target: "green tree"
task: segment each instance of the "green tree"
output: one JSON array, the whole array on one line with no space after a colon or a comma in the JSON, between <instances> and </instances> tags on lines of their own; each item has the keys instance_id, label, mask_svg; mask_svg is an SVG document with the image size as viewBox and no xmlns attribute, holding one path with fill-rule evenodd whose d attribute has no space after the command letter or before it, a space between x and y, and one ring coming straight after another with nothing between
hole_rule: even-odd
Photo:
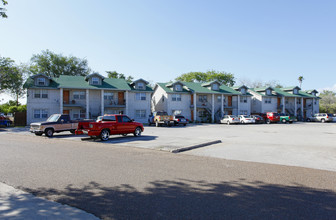
<instances>
[{"instance_id":1,"label":"green tree","mask_svg":"<svg viewBox=\"0 0 336 220\"><path fill-rule=\"evenodd\" d=\"M86 59L82 59L72 56L64 56L61 54L57 54L49 50L41 51L41 54L36 54L32 56L31 61L29 68L30 73L35 74L42 73L50 77L58 77L61 75L84 76L88 75L91 71L88 66L88 62Z\"/></svg>"},{"instance_id":2,"label":"green tree","mask_svg":"<svg viewBox=\"0 0 336 220\"><path fill-rule=\"evenodd\" d=\"M323 90L323 92L318 96L321 98L320 103L320 112L333 113L335 113L336 111L336 93L332 91L328 90Z\"/></svg>"},{"instance_id":3,"label":"green tree","mask_svg":"<svg viewBox=\"0 0 336 220\"><path fill-rule=\"evenodd\" d=\"M126 77L123 73L119 73L115 71L106 71L107 75L108 73L108 78L115 78L124 79L129 83L133 82L134 78L132 76L128 76Z\"/></svg>"},{"instance_id":4,"label":"green tree","mask_svg":"<svg viewBox=\"0 0 336 220\"><path fill-rule=\"evenodd\" d=\"M9 93L11 96L15 97L16 101L16 105L18 105L18 100L19 98L24 96L25 94L25 90L23 87L24 82L25 78L24 68L21 66L17 66L14 61L9 58L1 57L0 58L0 93L5 92Z\"/></svg>"},{"instance_id":5,"label":"green tree","mask_svg":"<svg viewBox=\"0 0 336 220\"><path fill-rule=\"evenodd\" d=\"M298 79L300 85L300 89L301 88L303 80L304 80L304 77L303 76L299 76Z\"/></svg>"},{"instance_id":6,"label":"green tree","mask_svg":"<svg viewBox=\"0 0 336 220\"><path fill-rule=\"evenodd\" d=\"M220 71L210 70L212 71L202 72L191 72L183 74L175 79L176 80L188 82L207 82L216 80L223 84L227 85L228 86L233 86L235 83L235 79L233 74L224 72L225 71Z\"/></svg>"},{"instance_id":7,"label":"green tree","mask_svg":"<svg viewBox=\"0 0 336 220\"><path fill-rule=\"evenodd\" d=\"M1 7L0 8L0 17L5 18L7 18L8 17L6 13L6 9ZM2 0L2 3L4 6L8 4L9 3L5 0Z\"/></svg>"}]
</instances>

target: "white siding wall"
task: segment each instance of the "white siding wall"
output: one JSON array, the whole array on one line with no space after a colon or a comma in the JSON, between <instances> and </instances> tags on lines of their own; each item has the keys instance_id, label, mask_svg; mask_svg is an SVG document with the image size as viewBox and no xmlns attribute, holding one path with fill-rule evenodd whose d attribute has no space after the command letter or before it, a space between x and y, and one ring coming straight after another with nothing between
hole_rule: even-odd
<instances>
[{"instance_id":1,"label":"white siding wall","mask_svg":"<svg viewBox=\"0 0 336 220\"><path fill-rule=\"evenodd\" d=\"M48 98L34 98L34 93L35 89L28 89L27 94L28 94L27 101L27 125L28 125L33 122L37 122L44 121L47 119L45 118L34 118L34 110L37 109L46 109L48 112L48 117L52 114L60 113L60 105L59 101L60 97L60 93L59 90L46 89L47 92L48 90Z\"/></svg>"},{"instance_id":2,"label":"white siding wall","mask_svg":"<svg viewBox=\"0 0 336 220\"><path fill-rule=\"evenodd\" d=\"M166 92L159 86L157 86L153 94L152 99L152 112L157 111L167 111L167 106L168 108L167 102L168 104L167 96L168 96Z\"/></svg>"},{"instance_id":3,"label":"white siding wall","mask_svg":"<svg viewBox=\"0 0 336 220\"><path fill-rule=\"evenodd\" d=\"M151 110L151 93L140 91L136 91L138 92L132 91L134 92L128 92L128 116L136 121L143 123L147 123L148 119L149 114L150 116ZM136 93L145 93L146 96L146 100L136 100ZM137 117L136 112L136 110L145 110L145 117Z\"/></svg>"},{"instance_id":4,"label":"white siding wall","mask_svg":"<svg viewBox=\"0 0 336 220\"><path fill-rule=\"evenodd\" d=\"M241 102L239 103L240 105L240 111L247 111L247 115L250 115L251 113L251 96L246 96L247 100L246 104L245 102ZM242 96L240 99L242 100Z\"/></svg>"},{"instance_id":5,"label":"white siding wall","mask_svg":"<svg viewBox=\"0 0 336 220\"><path fill-rule=\"evenodd\" d=\"M94 120L97 116L102 115L101 112L101 91L99 90L89 90L89 113L91 114L91 118L94 118Z\"/></svg>"},{"instance_id":6,"label":"white siding wall","mask_svg":"<svg viewBox=\"0 0 336 220\"><path fill-rule=\"evenodd\" d=\"M189 94L184 94L178 93L181 94L181 101L172 101L172 93L169 93L168 96L168 102L169 102L168 106L170 106L165 110L169 113L167 114L172 114L173 112L173 111L177 110L181 111L181 115L190 120L191 118L191 107L190 109L191 101L191 95Z\"/></svg>"},{"instance_id":7,"label":"white siding wall","mask_svg":"<svg viewBox=\"0 0 336 220\"><path fill-rule=\"evenodd\" d=\"M271 103L265 103L265 96L263 99L262 106L263 112L261 113L272 112L277 112L277 97L271 97Z\"/></svg>"}]
</instances>

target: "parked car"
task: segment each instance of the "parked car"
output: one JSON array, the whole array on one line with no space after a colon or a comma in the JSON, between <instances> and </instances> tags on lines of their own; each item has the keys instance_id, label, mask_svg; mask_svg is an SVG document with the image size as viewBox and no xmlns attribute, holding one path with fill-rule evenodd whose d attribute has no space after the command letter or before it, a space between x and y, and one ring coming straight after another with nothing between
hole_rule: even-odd
<instances>
[{"instance_id":1,"label":"parked car","mask_svg":"<svg viewBox=\"0 0 336 220\"><path fill-rule=\"evenodd\" d=\"M280 121L283 123L288 123L286 122L291 123L292 123L297 120L295 116L291 116L288 114L283 113L279 113L280 119Z\"/></svg>"},{"instance_id":2,"label":"parked car","mask_svg":"<svg viewBox=\"0 0 336 220\"><path fill-rule=\"evenodd\" d=\"M255 122L254 118L250 115L239 115L238 118L239 116L240 123L244 124L249 123L255 123Z\"/></svg>"},{"instance_id":3,"label":"parked car","mask_svg":"<svg viewBox=\"0 0 336 220\"><path fill-rule=\"evenodd\" d=\"M231 124L239 124L240 122L239 117L234 115L224 115L223 119L220 121L221 123L230 125Z\"/></svg>"},{"instance_id":4,"label":"parked car","mask_svg":"<svg viewBox=\"0 0 336 220\"><path fill-rule=\"evenodd\" d=\"M0 127L1 125L4 126L9 127L12 123L12 121L6 116L2 114L0 116Z\"/></svg>"},{"instance_id":5,"label":"parked car","mask_svg":"<svg viewBox=\"0 0 336 220\"><path fill-rule=\"evenodd\" d=\"M104 115L101 121L97 122L90 122L88 128L82 129L81 126L81 122L78 123L78 129L74 132L78 135L82 134L86 134L92 138L99 138L103 141L107 141L110 135L119 135L128 136L126 135L132 133L136 136L140 136L144 129L143 124L135 121L131 119L126 115L116 114L110 115Z\"/></svg>"},{"instance_id":6,"label":"parked car","mask_svg":"<svg viewBox=\"0 0 336 220\"><path fill-rule=\"evenodd\" d=\"M256 124L264 124L265 122L264 118L258 115L252 115L253 119L254 119Z\"/></svg>"},{"instance_id":7,"label":"parked car","mask_svg":"<svg viewBox=\"0 0 336 220\"><path fill-rule=\"evenodd\" d=\"M153 112L153 114L149 115L148 122L149 125L154 124L158 127L164 125L171 126L175 124L174 121L174 117L170 115L168 115L168 113L164 111L159 111L157 112Z\"/></svg>"},{"instance_id":8,"label":"parked car","mask_svg":"<svg viewBox=\"0 0 336 220\"><path fill-rule=\"evenodd\" d=\"M78 121L72 122L69 115L57 114L52 114L47 120L43 122L39 122L31 123L30 126L30 132L36 134L34 135L40 136L44 133L47 137L52 137L54 133L55 132L59 133L57 132L69 131L72 133L74 133L78 125Z\"/></svg>"},{"instance_id":9,"label":"parked car","mask_svg":"<svg viewBox=\"0 0 336 220\"><path fill-rule=\"evenodd\" d=\"M324 113L318 113L316 114L313 115L315 116L309 117L305 120L309 122L311 121L316 122L323 122L321 123L328 122L332 122L333 120L333 116L332 114Z\"/></svg>"},{"instance_id":10,"label":"parked car","mask_svg":"<svg viewBox=\"0 0 336 220\"><path fill-rule=\"evenodd\" d=\"M188 121L184 116L180 115L175 115L173 119L174 121L174 125L181 125L186 126L188 122Z\"/></svg>"},{"instance_id":11,"label":"parked car","mask_svg":"<svg viewBox=\"0 0 336 220\"><path fill-rule=\"evenodd\" d=\"M263 119L265 120L267 124L274 123L276 123L280 121L280 118L279 113L273 112L268 112L264 115L267 117Z\"/></svg>"}]
</instances>

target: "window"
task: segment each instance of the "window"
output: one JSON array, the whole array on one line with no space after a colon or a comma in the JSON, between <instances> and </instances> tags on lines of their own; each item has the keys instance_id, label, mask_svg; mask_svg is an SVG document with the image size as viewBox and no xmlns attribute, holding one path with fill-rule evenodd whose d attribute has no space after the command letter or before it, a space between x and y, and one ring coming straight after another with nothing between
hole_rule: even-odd
<instances>
[{"instance_id":1,"label":"window","mask_svg":"<svg viewBox=\"0 0 336 220\"><path fill-rule=\"evenodd\" d=\"M172 101L181 101L181 94L172 94Z\"/></svg>"},{"instance_id":2,"label":"window","mask_svg":"<svg viewBox=\"0 0 336 220\"><path fill-rule=\"evenodd\" d=\"M45 86L46 82L45 78L41 77L39 78L37 78L37 85L41 86Z\"/></svg>"},{"instance_id":3,"label":"window","mask_svg":"<svg viewBox=\"0 0 336 220\"><path fill-rule=\"evenodd\" d=\"M146 93L136 93L136 100L146 100Z\"/></svg>"},{"instance_id":4,"label":"window","mask_svg":"<svg viewBox=\"0 0 336 220\"><path fill-rule=\"evenodd\" d=\"M48 110L44 109L35 109L34 112L34 118L48 118Z\"/></svg>"},{"instance_id":5,"label":"window","mask_svg":"<svg viewBox=\"0 0 336 220\"><path fill-rule=\"evenodd\" d=\"M180 84L176 84L178 85L175 85L175 90L178 91L182 91L182 86Z\"/></svg>"},{"instance_id":6,"label":"window","mask_svg":"<svg viewBox=\"0 0 336 220\"><path fill-rule=\"evenodd\" d=\"M112 93L104 92L104 100L113 100L114 94Z\"/></svg>"},{"instance_id":7,"label":"window","mask_svg":"<svg viewBox=\"0 0 336 220\"><path fill-rule=\"evenodd\" d=\"M103 121L116 121L116 120L115 116L103 116L102 122ZM118 117L118 119L119 119L119 118Z\"/></svg>"},{"instance_id":8,"label":"window","mask_svg":"<svg viewBox=\"0 0 336 220\"><path fill-rule=\"evenodd\" d=\"M82 109L80 111L80 118L85 118L86 116L86 110Z\"/></svg>"},{"instance_id":9,"label":"window","mask_svg":"<svg viewBox=\"0 0 336 220\"><path fill-rule=\"evenodd\" d=\"M46 90L34 90L34 98L48 98L48 91Z\"/></svg>"},{"instance_id":10,"label":"window","mask_svg":"<svg viewBox=\"0 0 336 220\"><path fill-rule=\"evenodd\" d=\"M245 88L242 88L241 91L242 94L245 94L246 93Z\"/></svg>"},{"instance_id":11,"label":"window","mask_svg":"<svg viewBox=\"0 0 336 220\"><path fill-rule=\"evenodd\" d=\"M221 102L221 96L217 96L217 102Z\"/></svg>"},{"instance_id":12,"label":"window","mask_svg":"<svg viewBox=\"0 0 336 220\"><path fill-rule=\"evenodd\" d=\"M122 121L126 123L129 122L133 121L128 117L126 116L122 116Z\"/></svg>"},{"instance_id":13,"label":"window","mask_svg":"<svg viewBox=\"0 0 336 220\"><path fill-rule=\"evenodd\" d=\"M86 95L85 91L76 91L74 92L73 93L73 99L85 99L85 95Z\"/></svg>"},{"instance_id":14,"label":"window","mask_svg":"<svg viewBox=\"0 0 336 220\"><path fill-rule=\"evenodd\" d=\"M246 110L240 110L240 115L247 115L248 113L248 111Z\"/></svg>"},{"instance_id":15,"label":"window","mask_svg":"<svg viewBox=\"0 0 336 220\"><path fill-rule=\"evenodd\" d=\"M138 118L146 118L146 110L136 110L135 113L135 117Z\"/></svg>"},{"instance_id":16,"label":"window","mask_svg":"<svg viewBox=\"0 0 336 220\"><path fill-rule=\"evenodd\" d=\"M212 89L215 90L219 90L219 87L217 83L215 83L212 85Z\"/></svg>"},{"instance_id":17,"label":"window","mask_svg":"<svg viewBox=\"0 0 336 220\"><path fill-rule=\"evenodd\" d=\"M247 103L247 96L241 96L240 98L240 102L243 103Z\"/></svg>"},{"instance_id":18,"label":"window","mask_svg":"<svg viewBox=\"0 0 336 220\"><path fill-rule=\"evenodd\" d=\"M298 94L298 89L294 89L293 93L296 94Z\"/></svg>"},{"instance_id":19,"label":"window","mask_svg":"<svg viewBox=\"0 0 336 220\"><path fill-rule=\"evenodd\" d=\"M206 117L207 115L207 114L206 110L199 110L199 117Z\"/></svg>"},{"instance_id":20,"label":"window","mask_svg":"<svg viewBox=\"0 0 336 220\"><path fill-rule=\"evenodd\" d=\"M207 96L205 95L199 95L199 101L202 102L207 102Z\"/></svg>"},{"instance_id":21,"label":"window","mask_svg":"<svg viewBox=\"0 0 336 220\"><path fill-rule=\"evenodd\" d=\"M98 77L92 77L91 80L92 85L99 85L99 81L100 82Z\"/></svg>"},{"instance_id":22,"label":"window","mask_svg":"<svg viewBox=\"0 0 336 220\"><path fill-rule=\"evenodd\" d=\"M270 89L267 89L266 91L266 95L271 95L272 93Z\"/></svg>"},{"instance_id":23,"label":"window","mask_svg":"<svg viewBox=\"0 0 336 220\"><path fill-rule=\"evenodd\" d=\"M138 85L138 89L144 89L145 87L144 88L144 83L143 82L139 82Z\"/></svg>"},{"instance_id":24,"label":"window","mask_svg":"<svg viewBox=\"0 0 336 220\"><path fill-rule=\"evenodd\" d=\"M267 104L271 104L272 102L271 103L272 99L273 98L265 97L265 103Z\"/></svg>"},{"instance_id":25,"label":"window","mask_svg":"<svg viewBox=\"0 0 336 220\"><path fill-rule=\"evenodd\" d=\"M297 99L297 104L301 104L301 99Z\"/></svg>"}]
</instances>

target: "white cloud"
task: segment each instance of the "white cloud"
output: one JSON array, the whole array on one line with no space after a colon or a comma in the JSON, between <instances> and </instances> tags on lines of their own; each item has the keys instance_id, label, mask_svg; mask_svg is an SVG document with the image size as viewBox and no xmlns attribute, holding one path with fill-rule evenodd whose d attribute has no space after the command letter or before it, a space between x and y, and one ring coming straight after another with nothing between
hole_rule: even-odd
<instances>
[{"instance_id":1,"label":"white cloud","mask_svg":"<svg viewBox=\"0 0 336 220\"><path fill-rule=\"evenodd\" d=\"M330 90L336 92L336 84L332 85L334 86L328 87L317 89L320 93L321 92L324 90Z\"/></svg>"},{"instance_id":2,"label":"white cloud","mask_svg":"<svg viewBox=\"0 0 336 220\"><path fill-rule=\"evenodd\" d=\"M8 102L10 100L15 100L13 97L5 93L0 93L0 104L4 104ZM26 98L19 98L19 102L22 104L26 104L27 100Z\"/></svg>"}]
</instances>

